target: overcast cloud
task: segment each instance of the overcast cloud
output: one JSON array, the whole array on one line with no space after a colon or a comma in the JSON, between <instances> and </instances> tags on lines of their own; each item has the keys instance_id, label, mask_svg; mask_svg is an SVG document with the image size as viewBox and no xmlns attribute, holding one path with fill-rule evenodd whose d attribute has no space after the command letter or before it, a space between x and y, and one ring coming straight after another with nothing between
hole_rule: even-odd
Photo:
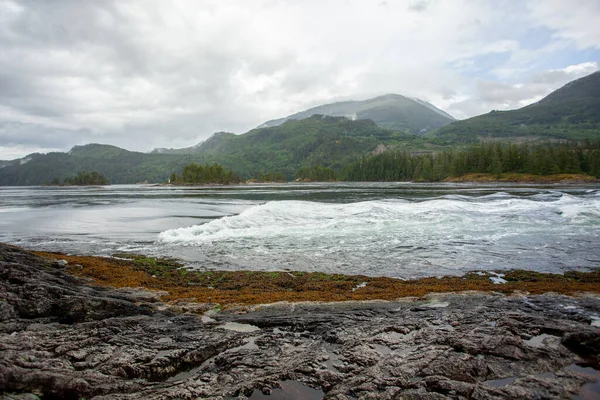
<instances>
[{"instance_id":1,"label":"overcast cloud","mask_svg":"<svg viewBox=\"0 0 600 400\"><path fill-rule=\"evenodd\" d=\"M487 112L521 107L536 101L571 80L581 77L600 69L600 4L599 0L491 1L457 0L354 1L350 0L178 1L0 0L0 159L12 159L36 151L67 150L74 145L95 142L113 144L132 150L147 151L155 147L182 147L192 145L219 131L242 133L270 119L277 118L326 102L364 98L387 93L407 94L426 100L461 119Z\"/></svg>"}]
</instances>

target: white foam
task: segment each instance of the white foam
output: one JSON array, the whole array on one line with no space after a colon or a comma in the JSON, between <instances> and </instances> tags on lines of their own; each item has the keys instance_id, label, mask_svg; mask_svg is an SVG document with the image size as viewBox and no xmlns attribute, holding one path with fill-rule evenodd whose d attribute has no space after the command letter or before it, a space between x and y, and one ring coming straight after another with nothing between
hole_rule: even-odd
<instances>
[{"instance_id":1,"label":"white foam","mask_svg":"<svg viewBox=\"0 0 600 400\"><path fill-rule=\"evenodd\" d=\"M448 196L420 201L392 200L377 200L344 204L301 201L273 201L251 207L236 215L219 218L203 224L166 230L157 235L162 245L197 247L205 260L220 268L224 265L250 269L281 268L375 275L388 274L392 271L404 271L392 276L415 277L424 272L425 264L428 275L434 275L438 269L444 275L454 268L463 270L516 268L537 263L547 265L547 257L562 251L572 254L583 254L573 245L590 246L580 239L574 241L569 238L594 238L600 223L600 199L556 194L548 194L543 200L519 197L499 193L479 198L460 198ZM498 284L506 282L497 276L491 280ZM511 251L516 257L506 258L506 251ZM581 265L581 261L569 256L573 263Z\"/></svg>"},{"instance_id":2,"label":"white foam","mask_svg":"<svg viewBox=\"0 0 600 400\"><path fill-rule=\"evenodd\" d=\"M497 284L504 284L508 282L504 279L500 277L497 276L493 276L489 278L492 283Z\"/></svg>"},{"instance_id":3,"label":"white foam","mask_svg":"<svg viewBox=\"0 0 600 400\"><path fill-rule=\"evenodd\" d=\"M584 200L566 195L554 202L542 202L518 198L507 198L496 193L496 199L478 202L443 199L438 199L420 202L392 201L374 201L345 204L334 204L300 201L274 201L249 208L238 215L216 219L204 224L167 230L158 234L161 242L198 244L214 241L231 240L242 238L261 238L285 236L299 237L321 236L336 237L338 245L359 231L366 239L378 237L384 233L396 234L398 230L412 230L414 234L425 234L428 229L435 229L441 232L447 232L449 237L474 230L485 234L485 227L467 226L473 223L480 224L486 220L490 223L530 223L534 226L562 223L579 222L582 216L600 221L600 202ZM487 235L493 241L520 233L510 229L501 229ZM255 251L265 251L257 246Z\"/></svg>"}]
</instances>

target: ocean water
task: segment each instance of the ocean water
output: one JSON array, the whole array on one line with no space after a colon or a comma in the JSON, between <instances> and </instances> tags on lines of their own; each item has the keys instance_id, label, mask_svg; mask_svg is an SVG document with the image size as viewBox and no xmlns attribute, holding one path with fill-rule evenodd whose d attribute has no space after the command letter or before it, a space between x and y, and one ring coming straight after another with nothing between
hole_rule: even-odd
<instances>
[{"instance_id":1,"label":"ocean water","mask_svg":"<svg viewBox=\"0 0 600 400\"><path fill-rule=\"evenodd\" d=\"M338 183L334 184L294 184L199 187L166 187L146 185L117 185L106 187L0 187L0 241L30 248L81 254L110 255L120 251L181 258L190 266L201 269L298 270L406 278L462 274L471 270L500 270L519 268L550 272L600 266L600 185L567 186L563 185L504 185L381 183Z\"/></svg>"}]
</instances>

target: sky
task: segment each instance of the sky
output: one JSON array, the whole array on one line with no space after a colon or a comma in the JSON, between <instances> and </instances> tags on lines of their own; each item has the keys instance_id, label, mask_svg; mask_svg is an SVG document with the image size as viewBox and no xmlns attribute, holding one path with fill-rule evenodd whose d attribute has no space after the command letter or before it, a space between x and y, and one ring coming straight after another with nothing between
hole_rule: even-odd
<instances>
[{"instance_id":1,"label":"sky","mask_svg":"<svg viewBox=\"0 0 600 400\"><path fill-rule=\"evenodd\" d=\"M34 152L65 151L78 144L103 143L144 152L157 147L178 148L194 145L218 131L243 133L270 119L279 118L314 106L344 100L360 100L392 92L424 99L461 120L494 110L514 109L531 104L570 81L600 70L600 1L596 0L253 0L127 0L0 0L0 159L15 159Z\"/></svg>"}]
</instances>

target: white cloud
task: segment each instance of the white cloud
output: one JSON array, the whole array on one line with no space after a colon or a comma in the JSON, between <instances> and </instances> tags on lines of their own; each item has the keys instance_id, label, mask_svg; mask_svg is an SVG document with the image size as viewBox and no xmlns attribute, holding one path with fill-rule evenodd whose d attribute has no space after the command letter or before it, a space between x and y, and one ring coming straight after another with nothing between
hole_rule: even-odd
<instances>
[{"instance_id":1,"label":"white cloud","mask_svg":"<svg viewBox=\"0 0 600 400\"><path fill-rule=\"evenodd\" d=\"M520 108L538 101L560 87L571 81L593 73L600 68L600 64L596 62L588 62L579 64L571 65L564 68L539 72L529 76L527 80L516 84L510 84L486 80L477 80L472 96L449 106L450 112L459 117L465 117L485 113L491 110L507 110Z\"/></svg>"},{"instance_id":2,"label":"white cloud","mask_svg":"<svg viewBox=\"0 0 600 400\"><path fill-rule=\"evenodd\" d=\"M567 49L600 46L597 24L590 24L598 2L580 0L581 12L567 2L495 2L464 0L421 0L373 2L354 0L303 1L265 0L257 2L204 0L79 2L71 0L57 0L50 3L0 0L0 117L0 121L38 126L43 140L54 135L56 144L15 143L32 149L45 146L68 148L75 136L78 142L102 141L136 150L189 145L219 130L241 133L265 121L326 102L393 92L419 97L445 109L460 118L502 107L515 107L558 87L568 77L578 76L593 68L593 63L578 64L579 70L535 74L548 69L540 60ZM520 41L537 25L554 31L554 39L533 50L524 47ZM0 146L17 139L15 133L0 132ZM481 61L487 57L500 60L491 69ZM560 21L561 12L579 23ZM521 79L522 87L513 87L509 79ZM492 82L486 72L499 79Z\"/></svg>"},{"instance_id":3,"label":"white cloud","mask_svg":"<svg viewBox=\"0 0 600 400\"><path fill-rule=\"evenodd\" d=\"M597 20L600 20L600 2L596 0L575 0L571 1L557 0L546 0L544 1L530 1L527 3L532 16L532 21L534 21L540 26L546 27L555 31L554 36L557 38L569 40L574 42L578 48L592 47L600 50L600 25Z\"/></svg>"}]
</instances>

